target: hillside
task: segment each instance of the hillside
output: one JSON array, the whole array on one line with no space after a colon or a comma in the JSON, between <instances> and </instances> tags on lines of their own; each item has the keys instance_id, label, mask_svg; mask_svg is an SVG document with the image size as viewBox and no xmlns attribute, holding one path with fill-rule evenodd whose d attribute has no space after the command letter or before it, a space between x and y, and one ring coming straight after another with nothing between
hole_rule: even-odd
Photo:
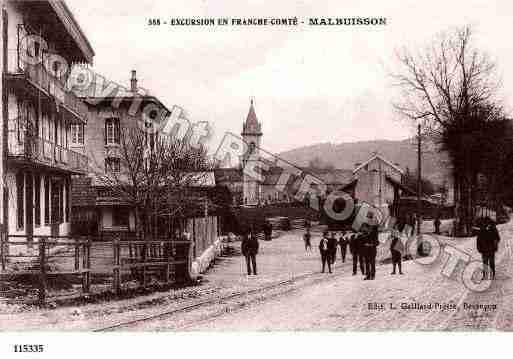
<instances>
[{"instance_id":1,"label":"hillside","mask_svg":"<svg viewBox=\"0 0 513 359\"><path fill-rule=\"evenodd\" d=\"M377 151L391 162L399 164L401 168L406 169L407 166L411 171L415 171L417 167L417 152L414 140L409 139L400 141L380 140L338 144L324 143L302 147L280 153L279 156L300 166L306 166L309 161L317 157L325 163L329 163L333 165L337 168L348 169L353 169L356 163L363 162L371 156L373 152ZM427 143L423 148L423 157L422 170L423 176L437 184L442 184L444 179L448 178L450 172L447 166L447 156L437 150L435 145Z\"/></svg>"}]
</instances>

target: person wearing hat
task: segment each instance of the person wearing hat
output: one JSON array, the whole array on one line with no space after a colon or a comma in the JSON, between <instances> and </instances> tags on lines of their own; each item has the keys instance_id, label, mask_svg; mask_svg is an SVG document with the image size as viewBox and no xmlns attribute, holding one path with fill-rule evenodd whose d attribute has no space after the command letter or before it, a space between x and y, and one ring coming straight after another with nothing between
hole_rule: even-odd
<instances>
[{"instance_id":1,"label":"person wearing hat","mask_svg":"<svg viewBox=\"0 0 513 359\"><path fill-rule=\"evenodd\" d=\"M336 234L335 232L331 232L331 235L329 239L328 244L330 251L330 256L331 264L334 265L336 261L337 245L338 243L336 238Z\"/></svg>"},{"instance_id":2,"label":"person wearing hat","mask_svg":"<svg viewBox=\"0 0 513 359\"><path fill-rule=\"evenodd\" d=\"M341 252L341 259L344 264L345 262L346 255L348 243L347 234L345 231L344 233L342 233L339 239L338 244L340 246Z\"/></svg>"},{"instance_id":3,"label":"person wearing hat","mask_svg":"<svg viewBox=\"0 0 513 359\"><path fill-rule=\"evenodd\" d=\"M379 245L378 232L378 228L377 224L372 226L366 226L364 230L367 232L363 242L364 249L365 265L365 270L366 276L363 280L374 280L375 278L376 269L375 265L377 253L377 246Z\"/></svg>"},{"instance_id":4,"label":"person wearing hat","mask_svg":"<svg viewBox=\"0 0 513 359\"><path fill-rule=\"evenodd\" d=\"M328 231L324 231L321 239L319 245L319 249L321 257L322 267L322 273L324 273L326 264L328 265L328 269L329 273L332 273L331 264L331 250L329 243L330 239L328 235Z\"/></svg>"},{"instance_id":5,"label":"person wearing hat","mask_svg":"<svg viewBox=\"0 0 513 359\"><path fill-rule=\"evenodd\" d=\"M481 226L476 240L477 250L481 253L483 265L483 275L482 279L488 279L495 280L495 253L497 252L500 239L500 237L494 222L490 217L485 217Z\"/></svg>"},{"instance_id":6,"label":"person wearing hat","mask_svg":"<svg viewBox=\"0 0 513 359\"><path fill-rule=\"evenodd\" d=\"M403 244L401 241L401 234L404 229L405 225L405 220L399 219L395 224L392 230L391 237L392 239L390 247L391 254L393 267L392 275L396 275L396 267L398 267L399 273L401 275L403 274L402 269L402 254L404 250Z\"/></svg>"},{"instance_id":7,"label":"person wearing hat","mask_svg":"<svg viewBox=\"0 0 513 359\"><path fill-rule=\"evenodd\" d=\"M360 270L362 274L365 274L365 270L362 253L361 246L361 241L362 237L360 233L356 233L352 232L349 237L349 246L350 252L352 256L353 271L353 275L357 275L358 263L359 263Z\"/></svg>"},{"instance_id":8,"label":"person wearing hat","mask_svg":"<svg viewBox=\"0 0 513 359\"><path fill-rule=\"evenodd\" d=\"M258 254L259 246L258 240L254 231L252 227L249 231L245 231L241 245L241 251L246 261L247 271L248 275L252 274L257 275L256 255Z\"/></svg>"}]
</instances>

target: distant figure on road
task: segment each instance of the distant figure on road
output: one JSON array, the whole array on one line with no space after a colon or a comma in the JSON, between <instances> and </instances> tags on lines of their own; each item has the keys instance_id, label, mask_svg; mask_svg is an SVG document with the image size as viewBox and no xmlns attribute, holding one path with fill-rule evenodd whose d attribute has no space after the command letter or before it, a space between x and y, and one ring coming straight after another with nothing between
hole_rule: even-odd
<instances>
[{"instance_id":1,"label":"distant figure on road","mask_svg":"<svg viewBox=\"0 0 513 359\"><path fill-rule=\"evenodd\" d=\"M347 232L343 232L340 237L338 243L341 249L341 258L343 263L345 263L346 254L347 250L348 243Z\"/></svg>"},{"instance_id":2,"label":"distant figure on road","mask_svg":"<svg viewBox=\"0 0 513 359\"><path fill-rule=\"evenodd\" d=\"M243 239L241 245L241 251L245 258L246 262L248 275L252 274L257 275L256 255L258 254L259 246L258 240L255 233L251 227L251 229L248 234L247 232L243 234Z\"/></svg>"},{"instance_id":3,"label":"distant figure on road","mask_svg":"<svg viewBox=\"0 0 513 359\"><path fill-rule=\"evenodd\" d=\"M264 224L263 233L264 231L264 237L266 241L271 241L272 239L272 225L267 219Z\"/></svg>"},{"instance_id":4,"label":"distant figure on road","mask_svg":"<svg viewBox=\"0 0 513 359\"><path fill-rule=\"evenodd\" d=\"M311 227L311 223L309 219L306 219L305 222L305 227L306 229L310 229Z\"/></svg>"},{"instance_id":5,"label":"distant figure on road","mask_svg":"<svg viewBox=\"0 0 513 359\"><path fill-rule=\"evenodd\" d=\"M435 229L434 233L438 235L439 233L440 235L440 228L441 222L440 217L441 216L437 215L434 221L434 229Z\"/></svg>"},{"instance_id":6,"label":"distant figure on road","mask_svg":"<svg viewBox=\"0 0 513 359\"><path fill-rule=\"evenodd\" d=\"M405 221L402 219L398 219L392 230L391 236L392 238L390 249L392 258L393 270L391 274L394 275L396 274L396 267L398 267L399 273L401 275L403 274L402 269L402 256L404 251L403 244L401 241L401 235L405 227Z\"/></svg>"},{"instance_id":7,"label":"distant figure on road","mask_svg":"<svg viewBox=\"0 0 513 359\"><path fill-rule=\"evenodd\" d=\"M476 242L477 246L477 250L481 253L482 257L483 267L483 275L482 279L495 279L495 254L498 249L498 245L500 240L500 237L494 222L489 217L485 217L484 221L480 227Z\"/></svg>"},{"instance_id":8,"label":"distant figure on road","mask_svg":"<svg viewBox=\"0 0 513 359\"><path fill-rule=\"evenodd\" d=\"M305 251L307 252L312 250L311 245L311 237L310 228L308 227L307 226L305 234L303 236L304 243L305 247Z\"/></svg>"},{"instance_id":9,"label":"distant figure on road","mask_svg":"<svg viewBox=\"0 0 513 359\"><path fill-rule=\"evenodd\" d=\"M361 248L361 234L353 232L349 238L349 246L352 257L353 271L353 275L357 275L358 263L359 263L360 270L362 274L365 274L365 270L362 253Z\"/></svg>"},{"instance_id":10,"label":"distant figure on road","mask_svg":"<svg viewBox=\"0 0 513 359\"><path fill-rule=\"evenodd\" d=\"M368 233L365 237L363 242L366 270L366 276L363 280L374 280L375 278L376 269L375 265L377 253L377 246L379 245L378 232L378 227L379 226L375 225L371 227L366 226L366 230Z\"/></svg>"},{"instance_id":11,"label":"distant figure on road","mask_svg":"<svg viewBox=\"0 0 513 359\"><path fill-rule=\"evenodd\" d=\"M328 265L328 269L329 273L332 273L331 264L331 249L329 245L328 231L324 231L323 235L319 244L319 249L321 257L322 267L322 273L324 273L326 264Z\"/></svg>"},{"instance_id":12,"label":"distant figure on road","mask_svg":"<svg viewBox=\"0 0 513 359\"><path fill-rule=\"evenodd\" d=\"M336 260L337 248L338 242L336 238L336 232L331 232L331 236L330 236L328 244L330 251L331 263L332 265L335 264Z\"/></svg>"}]
</instances>

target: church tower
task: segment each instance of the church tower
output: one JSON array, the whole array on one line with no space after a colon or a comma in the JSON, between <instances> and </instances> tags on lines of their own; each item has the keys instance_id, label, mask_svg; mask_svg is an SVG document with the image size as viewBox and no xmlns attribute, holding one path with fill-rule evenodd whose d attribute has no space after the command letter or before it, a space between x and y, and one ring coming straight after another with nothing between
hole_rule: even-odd
<instances>
[{"instance_id":1,"label":"church tower","mask_svg":"<svg viewBox=\"0 0 513 359\"><path fill-rule=\"evenodd\" d=\"M251 100L249 111L246 120L243 124L242 138L245 143L246 150L242 157L243 179L243 205L257 205L261 199L261 189L258 180L245 173L244 169L247 164L253 162L256 168L257 166L254 162L259 161L259 147L260 149L262 135L261 124L258 120L255 112L253 100Z\"/></svg>"}]
</instances>

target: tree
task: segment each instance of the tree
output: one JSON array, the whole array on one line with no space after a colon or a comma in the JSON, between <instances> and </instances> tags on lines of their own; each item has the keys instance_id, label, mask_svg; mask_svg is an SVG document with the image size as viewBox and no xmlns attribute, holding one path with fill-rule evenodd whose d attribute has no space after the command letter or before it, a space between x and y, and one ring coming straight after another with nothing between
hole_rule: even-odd
<instances>
[{"instance_id":1,"label":"tree","mask_svg":"<svg viewBox=\"0 0 513 359\"><path fill-rule=\"evenodd\" d=\"M404 175L402 179L402 183L407 187L417 192L417 181L418 181L416 172L411 172L408 166ZM429 196L435 193L436 191L435 185L429 180L425 178L421 178L421 194Z\"/></svg>"},{"instance_id":2,"label":"tree","mask_svg":"<svg viewBox=\"0 0 513 359\"><path fill-rule=\"evenodd\" d=\"M495 64L487 54L474 46L471 26L466 26L438 35L429 46L414 54L406 49L398 53L400 68L399 72L392 75L400 91L401 98L393 104L400 114L416 123L420 122L424 133L442 145L442 149L448 152L452 167L455 191L455 215L460 226L457 231L461 234L470 233L472 221L472 193L483 158L476 158L478 145L483 139L477 135L492 123L504 119L503 111L497 96L499 81Z\"/></svg>"},{"instance_id":3,"label":"tree","mask_svg":"<svg viewBox=\"0 0 513 359\"><path fill-rule=\"evenodd\" d=\"M205 201L205 197L195 189L203 184L212 166L205 148L201 146L192 146L187 137L181 138L159 133L152 133L138 127L128 127L120 130L120 142L117 157L119 161L119 166L107 168L97 167L95 172L97 180L105 187L109 189L114 197L118 200L126 203L135 211L135 229L139 238L149 238L157 236L159 218L183 217L192 208Z\"/></svg>"}]
</instances>

